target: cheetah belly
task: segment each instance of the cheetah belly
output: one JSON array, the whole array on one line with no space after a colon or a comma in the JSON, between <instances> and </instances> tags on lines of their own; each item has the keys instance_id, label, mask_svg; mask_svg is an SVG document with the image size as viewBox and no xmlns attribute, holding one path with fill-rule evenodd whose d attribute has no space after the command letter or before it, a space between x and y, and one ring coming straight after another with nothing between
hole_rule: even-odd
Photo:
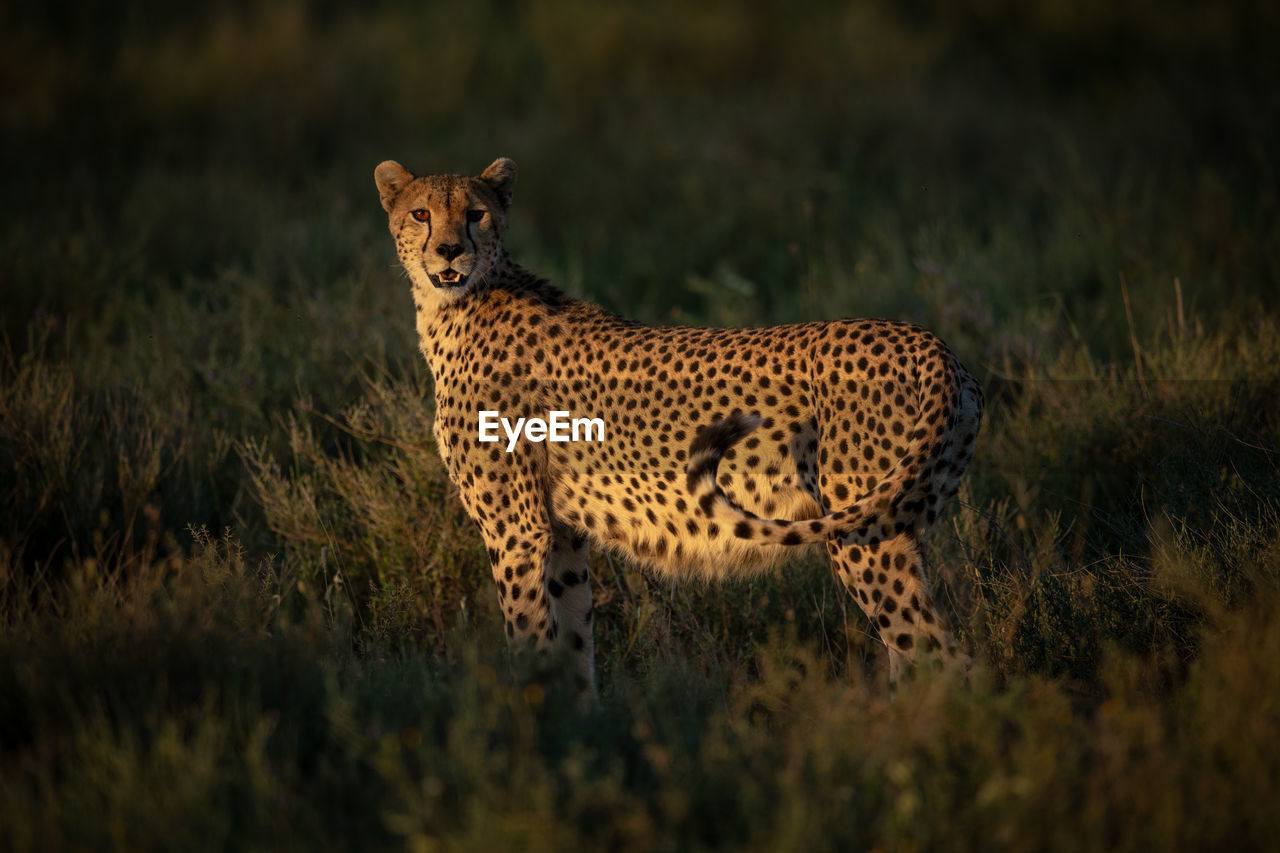
<instances>
[{"instance_id":1,"label":"cheetah belly","mask_svg":"<svg viewBox=\"0 0 1280 853\"><path fill-rule=\"evenodd\" d=\"M552 487L552 512L559 520L638 561L670 574L716 579L762 570L796 554L796 547L744 541L708 522L696 509L686 488L684 455L669 447L665 457L660 446L651 446L637 459L633 453L613 452L607 447L562 446L548 448ZM818 502L802 487L795 460L777 456L725 459L718 479L725 492L741 507L763 517L790 519L812 518L822 513ZM644 446L628 438L617 447Z\"/></svg>"}]
</instances>

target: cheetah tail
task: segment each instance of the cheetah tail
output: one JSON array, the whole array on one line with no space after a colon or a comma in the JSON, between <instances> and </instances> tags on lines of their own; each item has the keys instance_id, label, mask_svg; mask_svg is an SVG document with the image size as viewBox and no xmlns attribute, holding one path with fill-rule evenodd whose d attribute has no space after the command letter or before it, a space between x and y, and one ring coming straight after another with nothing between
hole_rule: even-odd
<instances>
[{"instance_id":1,"label":"cheetah tail","mask_svg":"<svg viewBox=\"0 0 1280 853\"><path fill-rule=\"evenodd\" d=\"M700 429L690 447L687 468L687 487L690 494L699 497L709 493L713 497L719 493L715 480L718 464L728 449L754 431L762 421L758 415L737 412L707 427Z\"/></svg>"},{"instance_id":2,"label":"cheetah tail","mask_svg":"<svg viewBox=\"0 0 1280 853\"><path fill-rule=\"evenodd\" d=\"M909 449L896 468L871 491L850 506L817 518L797 520L763 519L735 504L716 483L717 466L727 450L759 426L760 418L754 415L734 414L700 431L690 447L687 481L688 491L705 515L723 529L732 529L735 538L787 545L800 545L824 541L833 534L854 534L863 542L887 539L905 529L906 524L893 518L900 508L919 509L908 502L918 499L917 485L928 472L929 461L942 437L939 430L931 428L938 417L946 421L946 410L952 403L953 395L948 394L939 412L917 426Z\"/></svg>"}]
</instances>

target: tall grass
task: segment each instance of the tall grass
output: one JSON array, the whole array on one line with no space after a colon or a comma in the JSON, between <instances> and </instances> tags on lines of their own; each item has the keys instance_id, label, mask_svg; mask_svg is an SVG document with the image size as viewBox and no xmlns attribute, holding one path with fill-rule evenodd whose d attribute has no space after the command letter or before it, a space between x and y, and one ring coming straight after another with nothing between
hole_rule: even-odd
<instances>
[{"instance_id":1,"label":"tall grass","mask_svg":"<svg viewBox=\"0 0 1280 853\"><path fill-rule=\"evenodd\" d=\"M823 652L784 629L743 657L686 656L688 648L647 653L643 674L627 675L625 658L609 658L603 711L582 726L566 686L515 686L506 678L497 619L452 627L447 657L367 642L352 650L354 627L318 595L308 597L269 566L249 567L233 542L200 535L191 558L135 573L127 584L85 571L69 580L53 608L35 608L6 628L4 711L7 761L0 805L16 849L85 845L369 846L381 843L625 847L781 847L907 844L951 849L1264 845L1275 828L1275 719L1263 710L1275 701L1273 620L1280 541L1273 534L1250 559L1231 566L1255 580L1251 603L1233 607L1197 578L1204 557L1174 537L1161 550L1159 578L1206 615L1187 627L1198 648L1189 663L1169 644L1136 654L1113 646L1103 653L1095 680L1100 694L1082 701L1073 682L1020 669L995 686L985 665L968 689L923 677L890 694L856 670L836 676Z\"/></svg>"},{"instance_id":2,"label":"tall grass","mask_svg":"<svg viewBox=\"0 0 1280 853\"><path fill-rule=\"evenodd\" d=\"M1280 754L1274 611L1280 603L1280 362L1274 12L1254 4L858 3L451 4L380 3L357 12L327 2L131 3L11 3L0 12L1 148L10 164L0 208L0 822L9 848L606 847L610 848L1266 848L1275 836ZM645 321L748 325L863 314L916 320L939 332L984 380L990 408L967 484L928 548L942 605L978 663L967 688L924 675L890 693L880 644L815 554L748 583L671 585L599 552L592 555L602 711L579 717L566 684L517 682L509 671L484 551L446 479L431 439L431 384L416 354L410 303L372 188L371 166L391 156L420 171L474 171L502 153L522 164L509 243L518 259L568 290Z\"/></svg>"}]
</instances>

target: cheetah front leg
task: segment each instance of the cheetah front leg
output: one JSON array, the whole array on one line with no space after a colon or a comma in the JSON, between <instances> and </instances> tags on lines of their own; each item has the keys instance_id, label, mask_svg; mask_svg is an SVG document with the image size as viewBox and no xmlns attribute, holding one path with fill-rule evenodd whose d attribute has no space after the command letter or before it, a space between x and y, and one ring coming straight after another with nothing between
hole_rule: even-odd
<instances>
[{"instance_id":1,"label":"cheetah front leg","mask_svg":"<svg viewBox=\"0 0 1280 853\"><path fill-rule=\"evenodd\" d=\"M580 705L586 710L597 706L594 678L593 606L587 557L589 548L586 538L557 523L553 529L553 546L546 584L552 615L551 635L559 650L572 661Z\"/></svg>"},{"instance_id":2,"label":"cheetah front leg","mask_svg":"<svg viewBox=\"0 0 1280 853\"><path fill-rule=\"evenodd\" d=\"M513 654L520 658L531 652L547 653L554 637L554 627L545 591L545 583L552 550L552 535L549 523L545 525L531 524L524 520L496 518L482 528L498 593L499 605L504 621L507 640Z\"/></svg>"},{"instance_id":3,"label":"cheetah front leg","mask_svg":"<svg viewBox=\"0 0 1280 853\"><path fill-rule=\"evenodd\" d=\"M539 519L491 517L482 528L490 559L506 634L515 669L522 677L548 670L551 657L572 659L581 704L584 709L593 708L596 700L593 671L592 601L587 563L587 543L566 528Z\"/></svg>"}]
</instances>

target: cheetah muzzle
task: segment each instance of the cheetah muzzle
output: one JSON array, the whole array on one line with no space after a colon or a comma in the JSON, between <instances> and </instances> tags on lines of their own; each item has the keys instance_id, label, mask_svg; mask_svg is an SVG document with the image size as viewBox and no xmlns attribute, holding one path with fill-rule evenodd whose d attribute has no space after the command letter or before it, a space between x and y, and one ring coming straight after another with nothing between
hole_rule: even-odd
<instances>
[{"instance_id":1,"label":"cheetah muzzle","mask_svg":"<svg viewBox=\"0 0 1280 853\"><path fill-rule=\"evenodd\" d=\"M515 647L570 656L585 697L594 697L592 605L587 558L589 538L667 574L719 578L761 570L808 544L823 543L837 575L875 626L888 649L891 679L925 655L949 664L966 660L930 599L920 545L956 491L975 447L984 403L981 388L940 340L920 327L886 320L841 320L752 329L652 327L626 320L567 295L512 262L502 245L517 172L513 161L501 157L477 176L415 176L391 160L376 167L375 182L414 298L419 343L436 385L435 437L442 459L488 549L508 640ZM479 440L481 411L532 419L553 412L587 413L608 423L602 441L570 443L521 439L508 448Z\"/></svg>"},{"instance_id":2,"label":"cheetah muzzle","mask_svg":"<svg viewBox=\"0 0 1280 853\"><path fill-rule=\"evenodd\" d=\"M436 288L445 289L464 286L468 277L451 268L429 276L432 283Z\"/></svg>"}]
</instances>

